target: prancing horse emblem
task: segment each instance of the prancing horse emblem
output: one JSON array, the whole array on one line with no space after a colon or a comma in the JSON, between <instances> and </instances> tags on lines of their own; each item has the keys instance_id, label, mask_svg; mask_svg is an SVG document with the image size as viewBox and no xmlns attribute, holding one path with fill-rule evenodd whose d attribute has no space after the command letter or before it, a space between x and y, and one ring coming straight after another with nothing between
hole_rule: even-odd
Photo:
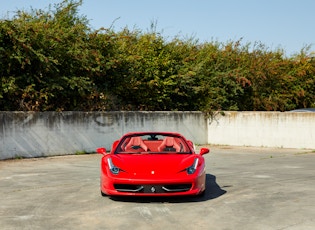
<instances>
[{"instance_id":1,"label":"prancing horse emblem","mask_svg":"<svg viewBox=\"0 0 315 230\"><path fill-rule=\"evenodd\" d=\"M151 187L151 191L153 194L156 190L154 187Z\"/></svg>"}]
</instances>

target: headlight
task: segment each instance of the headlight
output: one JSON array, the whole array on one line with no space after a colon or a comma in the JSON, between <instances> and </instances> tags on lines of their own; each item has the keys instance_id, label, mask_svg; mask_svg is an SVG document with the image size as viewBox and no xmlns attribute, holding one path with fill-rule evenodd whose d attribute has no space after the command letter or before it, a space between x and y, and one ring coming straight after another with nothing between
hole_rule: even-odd
<instances>
[{"instance_id":1,"label":"headlight","mask_svg":"<svg viewBox=\"0 0 315 230\"><path fill-rule=\"evenodd\" d=\"M197 158L195 158L194 162L191 166L186 169L186 170L188 174L192 174L196 171L198 164L199 159Z\"/></svg>"},{"instance_id":2,"label":"headlight","mask_svg":"<svg viewBox=\"0 0 315 230\"><path fill-rule=\"evenodd\" d=\"M108 165L111 172L112 173L116 175L120 172L120 169L114 165L111 159L112 158L108 158L107 162L108 160Z\"/></svg>"}]
</instances>

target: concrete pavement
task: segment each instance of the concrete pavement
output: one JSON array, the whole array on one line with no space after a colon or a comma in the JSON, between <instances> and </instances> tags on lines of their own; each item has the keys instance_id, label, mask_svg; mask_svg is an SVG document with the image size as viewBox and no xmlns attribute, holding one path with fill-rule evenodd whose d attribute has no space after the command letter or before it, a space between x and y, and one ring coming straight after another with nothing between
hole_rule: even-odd
<instances>
[{"instance_id":1,"label":"concrete pavement","mask_svg":"<svg viewBox=\"0 0 315 230\"><path fill-rule=\"evenodd\" d=\"M119 198L101 197L99 189L99 163L101 155L94 154L0 161L0 225L3 230L24 229L127 229L175 229L243 229L302 230L315 229L315 152L310 150L258 148L219 146L213 146L210 154L205 155L207 166L207 190L204 197L158 198Z\"/></svg>"}]
</instances>

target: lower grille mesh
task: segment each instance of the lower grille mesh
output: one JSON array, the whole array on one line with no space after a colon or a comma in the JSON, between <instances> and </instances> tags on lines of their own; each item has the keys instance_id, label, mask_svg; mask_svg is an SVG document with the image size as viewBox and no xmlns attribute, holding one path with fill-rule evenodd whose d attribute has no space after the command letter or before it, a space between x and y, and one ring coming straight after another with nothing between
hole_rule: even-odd
<instances>
[{"instance_id":1,"label":"lower grille mesh","mask_svg":"<svg viewBox=\"0 0 315 230\"><path fill-rule=\"evenodd\" d=\"M161 184L155 185L141 185L123 184L115 184L114 187L117 191L122 192L144 193L163 193L182 192L188 191L191 189L192 185L190 184L183 184L159 185Z\"/></svg>"}]
</instances>

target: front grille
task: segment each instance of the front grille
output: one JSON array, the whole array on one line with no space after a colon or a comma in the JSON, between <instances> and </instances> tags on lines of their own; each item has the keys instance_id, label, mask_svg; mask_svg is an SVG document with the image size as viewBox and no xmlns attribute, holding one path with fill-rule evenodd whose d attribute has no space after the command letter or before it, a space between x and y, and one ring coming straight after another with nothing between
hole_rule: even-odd
<instances>
[{"instance_id":1,"label":"front grille","mask_svg":"<svg viewBox=\"0 0 315 230\"><path fill-rule=\"evenodd\" d=\"M117 191L124 192L141 192L143 190L143 186L139 185L122 184L121 184L115 184L114 187Z\"/></svg>"},{"instance_id":2,"label":"front grille","mask_svg":"<svg viewBox=\"0 0 315 230\"><path fill-rule=\"evenodd\" d=\"M114 187L117 191L122 192L144 193L163 193L182 192L188 191L191 189L192 185L193 184L181 184L161 185L141 185L123 184L114 184Z\"/></svg>"},{"instance_id":3,"label":"front grille","mask_svg":"<svg viewBox=\"0 0 315 230\"><path fill-rule=\"evenodd\" d=\"M179 192L186 191L190 190L191 186L191 184L177 184L173 185L167 185L163 186L163 189L168 192Z\"/></svg>"}]
</instances>

